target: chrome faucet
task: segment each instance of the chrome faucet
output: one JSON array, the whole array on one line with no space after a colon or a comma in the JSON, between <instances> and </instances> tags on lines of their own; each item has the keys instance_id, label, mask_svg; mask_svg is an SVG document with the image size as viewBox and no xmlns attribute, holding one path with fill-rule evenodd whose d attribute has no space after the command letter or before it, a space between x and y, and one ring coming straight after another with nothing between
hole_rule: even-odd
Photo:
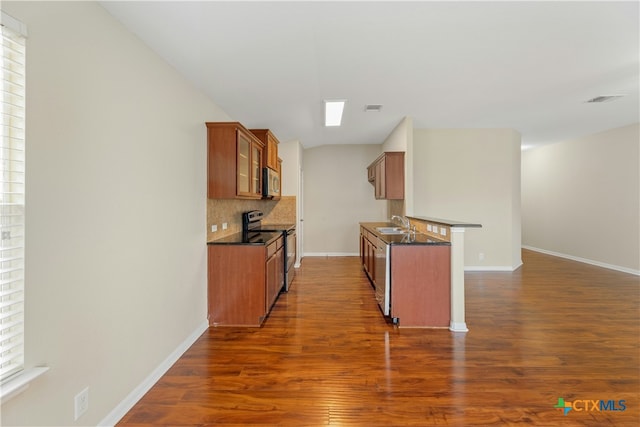
<instances>
[{"instance_id":1,"label":"chrome faucet","mask_svg":"<svg viewBox=\"0 0 640 427\"><path fill-rule=\"evenodd\" d=\"M401 225L407 229L407 231L410 231L410 221L408 217L404 216L393 215L391 218L392 223L394 219L399 219L401 223Z\"/></svg>"}]
</instances>

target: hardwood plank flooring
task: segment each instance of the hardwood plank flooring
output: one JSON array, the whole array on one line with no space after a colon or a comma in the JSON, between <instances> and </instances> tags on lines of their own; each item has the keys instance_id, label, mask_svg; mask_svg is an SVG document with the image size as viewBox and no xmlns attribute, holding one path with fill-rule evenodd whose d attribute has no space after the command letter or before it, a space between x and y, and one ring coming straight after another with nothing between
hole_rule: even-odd
<instances>
[{"instance_id":1,"label":"hardwood plank flooring","mask_svg":"<svg viewBox=\"0 0 640 427\"><path fill-rule=\"evenodd\" d=\"M289 293L281 295L262 328L210 328L127 414L118 425L131 427L156 425L215 426L325 426L534 425L637 426L640 422L640 277L523 250L524 265L515 272L470 272L465 274L468 333L453 333L445 329L400 329L384 319L375 302L374 293L356 257L332 258L305 258ZM576 406L565 415L555 407L560 397ZM607 410L596 410L591 401L605 400Z\"/></svg>"}]
</instances>

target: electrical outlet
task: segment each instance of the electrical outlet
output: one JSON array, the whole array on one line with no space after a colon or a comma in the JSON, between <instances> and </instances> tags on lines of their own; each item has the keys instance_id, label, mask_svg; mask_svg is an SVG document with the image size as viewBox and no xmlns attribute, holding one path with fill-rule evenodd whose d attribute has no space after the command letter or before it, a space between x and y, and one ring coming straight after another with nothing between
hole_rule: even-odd
<instances>
[{"instance_id":1,"label":"electrical outlet","mask_svg":"<svg viewBox=\"0 0 640 427\"><path fill-rule=\"evenodd\" d=\"M447 231L446 228L441 228L440 230L440 234L443 236L446 236L447 235Z\"/></svg>"},{"instance_id":2,"label":"electrical outlet","mask_svg":"<svg viewBox=\"0 0 640 427\"><path fill-rule=\"evenodd\" d=\"M479 260L482 261L484 260L484 253L480 252L482 253L479 253Z\"/></svg>"},{"instance_id":3,"label":"electrical outlet","mask_svg":"<svg viewBox=\"0 0 640 427\"><path fill-rule=\"evenodd\" d=\"M217 225L212 225L211 228L211 232L217 232Z\"/></svg>"},{"instance_id":4,"label":"electrical outlet","mask_svg":"<svg viewBox=\"0 0 640 427\"><path fill-rule=\"evenodd\" d=\"M438 226L436 226L434 225L432 229L433 231L433 233L438 234Z\"/></svg>"},{"instance_id":5,"label":"electrical outlet","mask_svg":"<svg viewBox=\"0 0 640 427\"><path fill-rule=\"evenodd\" d=\"M431 224L427 224L427 231L432 232L432 226Z\"/></svg>"},{"instance_id":6,"label":"electrical outlet","mask_svg":"<svg viewBox=\"0 0 640 427\"><path fill-rule=\"evenodd\" d=\"M89 388L87 387L76 395L74 399L74 407L75 411L74 412L75 416L74 419L77 420L88 410L89 404Z\"/></svg>"},{"instance_id":7,"label":"electrical outlet","mask_svg":"<svg viewBox=\"0 0 640 427\"><path fill-rule=\"evenodd\" d=\"M228 227L228 223L224 222L226 223L222 223L222 230L226 230Z\"/></svg>"}]
</instances>

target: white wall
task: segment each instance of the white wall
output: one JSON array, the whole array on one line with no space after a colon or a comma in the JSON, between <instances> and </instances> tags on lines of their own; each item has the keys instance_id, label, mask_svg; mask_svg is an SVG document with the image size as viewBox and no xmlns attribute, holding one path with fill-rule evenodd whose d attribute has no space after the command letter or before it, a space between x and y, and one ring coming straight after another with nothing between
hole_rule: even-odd
<instances>
[{"instance_id":1,"label":"white wall","mask_svg":"<svg viewBox=\"0 0 640 427\"><path fill-rule=\"evenodd\" d=\"M359 222L374 221L384 221L386 217L386 200L375 200L373 186L367 181L367 166L381 154L381 145L327 145L304 150L303 168L304 172L304 256L323 255L357 255L359 251Z\"/></svg>"},{"instance_id":2,"label":"white wall","mask_svg":"<svg viewBox=\"0 0 640 427\"><path fill-rule=\"evenodd\" d=\"M635 124L570 141L545 146L523 152L522 160L523 245L529 247L583 260L640 275L640 125Z\"/></svg>"},{"instance_id":3,"label":"white wall","mask_svg":"<svg viewBox=\"0 0 640 427\"><path fill-rule=\"evenodd\" d=\"M51 369L21 394L1 406L1 425L96 425L177 348L206 327L206 121L231 119L119 24L95 2L12 2L2 1L2 9L28 26L27 61L26 339L26 366L46 364ZM73 396L88 385L90 410L75 423L73 417Z\"/></svg>"},{"instance_id":4,"label":"white wall","mask_svg":"<svg viewBox=\"0 0 640 427\"><path fill-rule=\"evenodd\" d=\"M482 224L482 229L469 228L465 232L465 269L512 270L521 265L520 184L520 135L512 129L415 129L413 135L414 215L461 221Z\"/></svg>"}]
</instances>

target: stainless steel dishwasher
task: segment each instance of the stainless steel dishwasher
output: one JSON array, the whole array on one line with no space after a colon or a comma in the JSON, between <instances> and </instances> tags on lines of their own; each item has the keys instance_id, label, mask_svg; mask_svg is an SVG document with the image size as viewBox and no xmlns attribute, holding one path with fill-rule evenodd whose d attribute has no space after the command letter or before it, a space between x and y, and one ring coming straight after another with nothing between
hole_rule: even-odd
<instances>
[{"instance_id":1,"label":"stainless steel dishwasher","mask_svg":"<svg viewBox=\"0 0 640 427\"><path fill-rule=\"evenodd\" d=\"M389 245L378 237L375 259L375 289L376 299L384 315L388 316L390 312L390 268Z\"/></svg>"}]
</instances>

